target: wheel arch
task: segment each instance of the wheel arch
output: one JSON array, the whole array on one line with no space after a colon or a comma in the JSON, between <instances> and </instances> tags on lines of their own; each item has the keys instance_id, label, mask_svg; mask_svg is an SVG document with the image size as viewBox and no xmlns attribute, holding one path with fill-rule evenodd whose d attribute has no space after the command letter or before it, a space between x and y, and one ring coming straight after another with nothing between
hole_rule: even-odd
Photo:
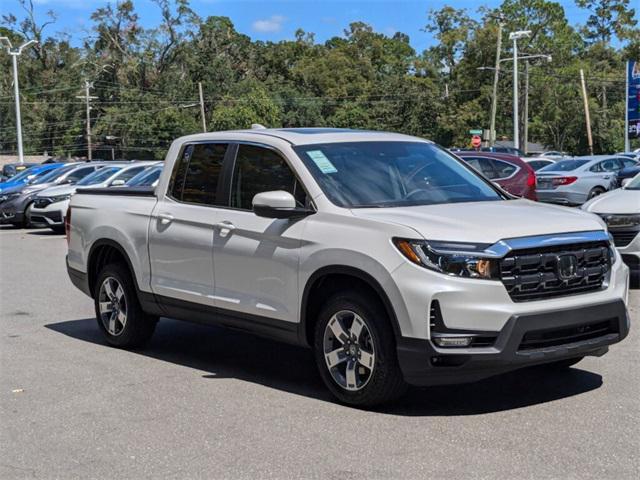
<instances>
[{"instance_id":1,"label":"wheel arch","mask_svg":"<svg viewBox=\"0 0 640 480\"><path fill-rule=\"evenodd\" d=\"M87 263L87 279L92 297L94 291L96 279L99 273L104 266L115 261L123 262L128 269L134 281L137 291L139 288L132 262L125 250L118 242L110 239L99 239L90 247Z\"/></svg>"},{"instance_id":2,"label":"wheel arch","mask_svg":"<svg viewBox=\"0 0 640 480\"><path fill-rule=\"evenodd\" d=\"M396 313L390 300L382 286L372 275L358 268L344 265L330 265L317 269L308 279L304 288L301 300L299 338L300 343L309 346L313 345L313 329L316 320L315 316L318 312L321 301L337 291L340 283L351 278L353 282L349 284L350 288L365 288L379 299L390 321L396 340L401 336L401 331ZM341 282L334 283L332 287L322 292L321 287L329 279L341 279Z\"/></svg>"}]
</instances>

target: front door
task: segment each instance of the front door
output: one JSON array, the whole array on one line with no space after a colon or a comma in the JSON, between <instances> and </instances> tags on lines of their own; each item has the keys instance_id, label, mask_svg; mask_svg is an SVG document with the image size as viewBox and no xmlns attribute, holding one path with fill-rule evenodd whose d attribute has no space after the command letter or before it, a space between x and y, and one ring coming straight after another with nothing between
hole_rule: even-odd
<instances>
[{"instance_id":1,"label":"front door","mask_svg":"<svg viewBox=\"0 0 640 480\"><path fill-rule=\"evenodd\" d=\"M149 245L151 264L151 285L154 294L171 299L210 306L214 306L213 238L217 212L216 206L219 181L228 144L211 142L186 145L175 165L167 193L158 202L152 214L149 235Z\"/></svg>"},{"instance_id":2,"label":"front door","mask_svg":"<svg viewBox=\"0 0 640 480\"><path fill-rule=\"evenodd\" d=\"M305 223L304 219L289 220L258 217L252 210L252 199L258 193L267 191L284 190L293 194L301 207L308 201L304 190L285 160L274 150L260 146L239 144L232 172L227 208L219 209L219 218L214 235L215 302L223 313L237 313L295 322L298 318L298 265L301 233Z\"/></svg>"}]
</instances>

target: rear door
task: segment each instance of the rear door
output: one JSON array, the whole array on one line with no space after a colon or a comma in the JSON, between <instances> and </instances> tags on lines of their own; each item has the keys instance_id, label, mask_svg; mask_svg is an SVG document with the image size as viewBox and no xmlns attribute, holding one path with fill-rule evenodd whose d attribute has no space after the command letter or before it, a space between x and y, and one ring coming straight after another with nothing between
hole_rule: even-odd
<instances>
[{"instance_id":1,"label":"rear door","mask_svg":"<svg viewBox=\"0 0 640 480\"><path fill-rule=\"evenodd\" d=\"M305 219L274 219L259 217L252 212L252 199L259 192L284 190L293 194L299 206L308 206L307 195L283 156L269 147L250 144L239 144L231 172L227 207L220 210L219 220L214 236L215 300L221 312L236 316L240 314L257 322L261 316L295 323L298 318L298 267L301 232Z\"/></svg>"},{"instance_id":2,"label":"rear door","mask_svg":"<svg viewBox=\"0 0 640 480\"><path fill-rule=\"evenodd\" d=\"M149 234L149 245L151 269L151 284L153 292L157 295L180 301L210 306L214 306L213 247L214 225L217 221L218 186L229 144L225 142L208 142L204 143L187 144L176 161L167 192L159 200L151 216Z\"/></svg>"}]
</instances>

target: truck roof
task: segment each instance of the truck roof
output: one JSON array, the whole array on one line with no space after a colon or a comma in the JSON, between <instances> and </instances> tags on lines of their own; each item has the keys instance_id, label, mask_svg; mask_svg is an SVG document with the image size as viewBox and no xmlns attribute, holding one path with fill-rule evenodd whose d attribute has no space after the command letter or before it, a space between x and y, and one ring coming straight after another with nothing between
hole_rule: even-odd
<instances>
[{"instance_id":1,"label":"truck roof","mask_svg":"<svg viewBox=\"0 0 640 480\"><path fill-rule=\"evenodd\" d=\"M256 128L240 130L217 132L211 132L181 137L185 141L202 141L218 139L232 140L234 134L253 135L257 137L266 137L277 138L286 141L292 145L302 145L326 143L370 141L418 141L432 143L427 140L407 135L389 132L320 127L310 128Z\"/></svg>"}]
</instances>

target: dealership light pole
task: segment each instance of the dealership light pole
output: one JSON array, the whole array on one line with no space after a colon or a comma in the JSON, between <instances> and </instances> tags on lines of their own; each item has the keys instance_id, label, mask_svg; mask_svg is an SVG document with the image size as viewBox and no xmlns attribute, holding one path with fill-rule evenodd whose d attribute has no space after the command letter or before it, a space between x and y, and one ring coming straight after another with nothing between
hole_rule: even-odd
<instances>
[{"instance_id":1,"label":"dealership light pole","mask_svg":"<svg viewBox=\"0 0 640 480\"><path fill-rule=\"evenodd\" d=\"M19 163L24 164L24 159L22 138L21 119L19 90L17 61L17 57L21 54L24 49L33 44L38 42L35 40L30 40L19 46L14 48L9 38L5 36L0 37L0 42L4 43L7 49L8 54L12 56L15 101L16 121L17 139Z\"/></svg>"},{"instance_id":2,"label":"dealership light pole","mask_svg":"<svg viewBox=\"0 0 640 480\"><path fill-rule=\"evenodd\" d=\"M532 32L527 30L525 31L518 31L510 33L509 37L513 42L513 133L514 148L518 149L520 148L519 135L518 90L518 59L517 40L523 38L529 37Z\"/></svg>"}]
</instances>

